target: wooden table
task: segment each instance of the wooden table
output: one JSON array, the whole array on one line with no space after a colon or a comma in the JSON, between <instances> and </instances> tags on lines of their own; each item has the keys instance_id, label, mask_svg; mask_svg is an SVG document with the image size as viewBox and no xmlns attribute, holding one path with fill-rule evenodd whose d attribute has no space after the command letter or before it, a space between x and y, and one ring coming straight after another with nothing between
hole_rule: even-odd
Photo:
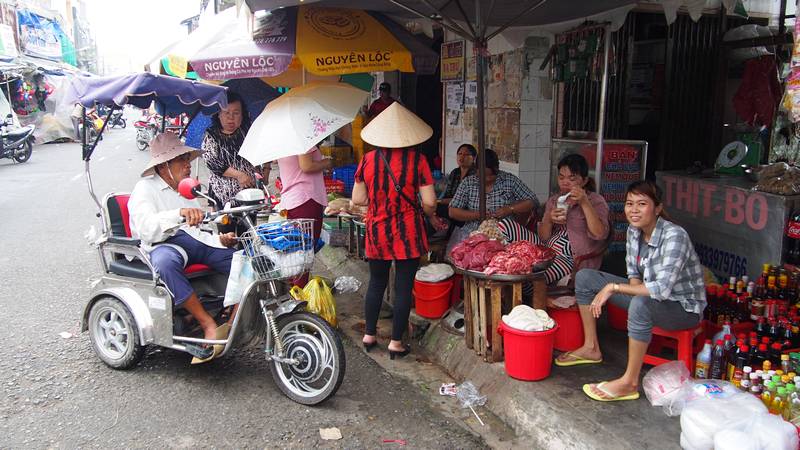
<instances>
[{"instance_id":1,"label":"wooden table","mask_svg":"<svg viewBox=\"0 0 800 450\"><path fill-rule=\"evenodd\" d=\"M546 283L543 270L524 275L497 275L491 276L478 272L456 269L463 276L464 288L464 310L466 346L472 349L486 361L491 363L503 360L503 345L502 336L497 332L501 316L522 303L522 291L523 283L530 281L533 285L533 293L532 304L535 309L546 309ZM504 291L511 291L511 297L503 296ZM503 298L507 300L504 305Z\"/></svg>"}]
</instances>

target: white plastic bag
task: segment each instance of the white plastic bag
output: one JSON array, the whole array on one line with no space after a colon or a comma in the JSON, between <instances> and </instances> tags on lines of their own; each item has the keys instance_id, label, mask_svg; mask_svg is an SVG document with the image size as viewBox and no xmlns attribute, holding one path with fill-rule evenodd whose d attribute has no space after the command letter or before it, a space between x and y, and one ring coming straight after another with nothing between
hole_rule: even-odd
<instances>
[{"instance_id":1,"label":"white plastic bag","mask_svg":"<svg viewBox=\"0 0 800 450\"><path fill-rule=\"evenodd\" d=\"M510 313L501 317L502 321L507 325L512 328L524 331L543 331L551 329L555 326L555 321L543 310L534 309L526 305L518 305L512 309Z\"/></svg>"},{"instance_id":2,"label":"white plastic bag","mask_svg":"<svg viewBox=\"0 0 800 450\"><path fill-rule=\"evenodd\" d=\"M690 380L690 375L688 370L682 361L671 361L671 362L657 366L650 370L644 377L642 383L645 394L647 398L653 406L661 406L670 405L676 397L681 394L681 390L684 384ZM673 410L667 411L667 415L677 415L681 413L672 414Z\"/></svg>"},{"instance_id":3,"label":"white plastic bag","mask_svg":"<svg viewBox=\"0 0 800 450\"><path fill-rule=\"evenodd\" d=\"M756 439L758 444L757 448L761 450L794 450L798 448L798 438L797 431L794 425L785 421L780 416L763 413L754 417L743 431L747 434Z\"/></svg>"},{"instance_id":4,"label":"white plastic bag","mask_svg":"<svg viewBox=\"0 0 800 450\"><path fill-rule=\"evenodd\" d=\"M689 382L684 385L684 390L693 392L686 395L686 404L681 413L681 447L700 450L714 450L714 436L719 432L726 429L742 429L752 422L758 416L768 414L767 410L761 401L754 396L739 391L729 383L713 380L703 380L704 382Z\"/></svg>"},{"instance_id":5,"label":"white plastic bag","mask_svg":"<svg viewBox=\"0 0 800 450\"><path fill-rule=\"evenodd\" d=\"M232 255L231 268L227 284L223 305L228 306L239 303L246 288L255 280L255 276L250 259L245 257L242 250L236 252Z\"/></svg>"},{"instance_id":6,"label":"white plastic bag","mask_svg":"<svg viewBox=\"0 0 800 450\"><path fill-rule=\"evenodd\" d=\"M714 448L716 450L759 450L758 442L758 438L742 431L733 429L725 429L716 433L713 440Z\"/></svg>"},{"instance_id":7,"label":"white plastic bag","mask_svg":"<svg viewBox=\"0 0 800 450\"><path fill-rule=\"evenodd\" d=\"M275 250L268 246L265 246L263 251L279 272L282 278L291 278L302 274L313 263L314 255L313 250L300 250L289 253L282 252Z\"/></svg>"},{"instance_id":8,"label":"white plastic bag","mask_svg":"<svg viewBox=\"0 0 800 450\"><path fill-rule=\"evenodd\" d=\"M454 272L453 267L448 264L429 264L420 268L415 275L415 279L420 281L432 283L445 280L453 276Z\"/></svg>"}]
</instances>

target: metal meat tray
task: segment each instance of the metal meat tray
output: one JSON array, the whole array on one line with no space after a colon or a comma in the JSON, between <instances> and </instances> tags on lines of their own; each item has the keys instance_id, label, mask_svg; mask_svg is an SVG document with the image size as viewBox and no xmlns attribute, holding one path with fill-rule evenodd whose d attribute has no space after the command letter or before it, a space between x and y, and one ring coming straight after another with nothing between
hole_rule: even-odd
<instances>
[{"instance_id":1,"label":"metal meat tray","mask_svg":"<svg viewBox=\"0 0 800 450\"><path fill-rule=\"evenodd\" d=\"M531 281L536 278L543 276L543 272L552 265L553 261L552 259L535 264L532 268L532 272L525 274L498 274L488 275L483 272L465 269L460 268L454 265L456 272L467 275L474 278L479 279L503 282L512 282Z\"/></svg>"}]
</instances>

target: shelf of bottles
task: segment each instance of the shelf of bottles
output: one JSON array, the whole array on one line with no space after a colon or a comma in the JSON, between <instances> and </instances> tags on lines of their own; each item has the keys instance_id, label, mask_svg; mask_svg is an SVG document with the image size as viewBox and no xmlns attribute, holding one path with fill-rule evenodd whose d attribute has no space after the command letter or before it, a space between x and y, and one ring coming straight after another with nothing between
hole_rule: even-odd
<instances>
[{"instance_id":1,"label":"shelf of bottles","mask_svg":"<svg viewBox=\"0 0 800 450\"><path fill-rule=\"evenodd\" d=\"M796 425L800 425L800 311L800 273L764 263L761 275L755 280L751 280L745 275L740 278L730 277L729 283L707 286L708 305L704 312L704 322L707 340L696 358L695 378L709 378L729 381L741 390L760 397L771 413L781 415Z\"/></svg>"}]
</instances>

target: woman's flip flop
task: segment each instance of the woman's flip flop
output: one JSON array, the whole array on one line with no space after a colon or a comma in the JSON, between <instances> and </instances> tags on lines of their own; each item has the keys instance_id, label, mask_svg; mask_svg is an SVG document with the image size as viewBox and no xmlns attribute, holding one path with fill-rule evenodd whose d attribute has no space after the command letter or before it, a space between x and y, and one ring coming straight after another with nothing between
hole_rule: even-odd
<instances>
[{"instance_id":1,"label":"woman's flip flop","mask_svg":"<svg viewBox=\"0 0 800 450\"><path fill-rule=\"evenodd\" d=\"M590 384L583 384L583 392L589 397L594 400L604 402L635 400L639 399L640 396L638 391L631 394L623 395L615 395L602 388L607 382L602 382L595 385L595 387L598 391L602 392L603 396L596 394L592 389Z\"/></svg>"},{"instance_id":2,"label":"woman's flip flop","mask_svg":"<svg viewBox=\"0 0 800 450\"><path fill-rule=\"evenodd\" d=\"M594 360L583 358L574 354L570 352L567 352L562 355L572 358L572 359L567 361L563 361L559 358L555 358L554 363L557 366L562 367L566 367L587 364L598 364L603 362L602 358L598 360Z\"/></svg>"}]
</instances>

